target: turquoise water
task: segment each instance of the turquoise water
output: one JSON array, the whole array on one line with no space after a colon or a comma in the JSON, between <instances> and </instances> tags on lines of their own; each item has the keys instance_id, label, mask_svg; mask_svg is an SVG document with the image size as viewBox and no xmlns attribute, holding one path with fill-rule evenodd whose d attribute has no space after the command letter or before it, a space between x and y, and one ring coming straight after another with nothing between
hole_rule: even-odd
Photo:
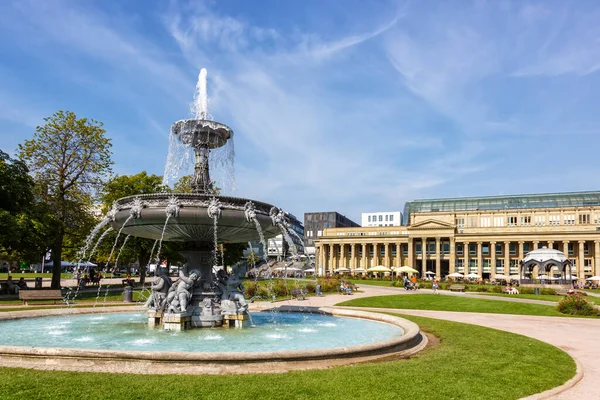
<instances>
[{"instance_id":1,"label":"turquoise water","mask_svg":"<svg viewBox=\"0 0 600 400\"><path fill-rule=\"evenodd\" d=\"M253 326L247 329L208 328L177 332L148 328L145 313L133 312L84 315L70 315L13 320L0 322L0 345L118 350L151 350L197 352L242 352L315 349L332 348L372 343L390 339L403 335L402 329L392 325L368 320L299 313L251 313Z\"/></svg>"}]
</instances>

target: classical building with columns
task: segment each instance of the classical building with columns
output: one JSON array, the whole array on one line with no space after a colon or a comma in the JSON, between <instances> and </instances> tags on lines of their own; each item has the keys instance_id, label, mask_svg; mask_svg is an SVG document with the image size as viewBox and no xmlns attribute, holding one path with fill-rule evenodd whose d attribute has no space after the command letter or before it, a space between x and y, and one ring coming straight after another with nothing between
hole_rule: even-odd
<instances>
[{"instance_id":1,"label":"classical building with columns","mask_svg":"<svg viewBox=\"0 0 600 400\"><path fill-rule=\"evenodd\" d=\"M364 270L374 266L398 267L408 265L424 273L430 270L438 279L454 272L479 274L485 279L493 278L496 274L513 275L519 273L519 263L527 252L544 246L560 250L569 258L580 279L600 274L600 191L586 192L417 200L405 204L402 226L334 228L324 230L323 235L315 240L317 263L322 271L333 273L336 269L343 268Z\"/></svg>"}]
</instances>

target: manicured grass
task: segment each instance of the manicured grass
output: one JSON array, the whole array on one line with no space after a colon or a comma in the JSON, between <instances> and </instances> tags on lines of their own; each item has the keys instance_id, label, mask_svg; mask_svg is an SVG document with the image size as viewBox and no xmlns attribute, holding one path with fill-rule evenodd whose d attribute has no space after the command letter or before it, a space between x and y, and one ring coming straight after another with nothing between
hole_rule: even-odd
<instances>
[{"instance_id":1,"label":"manicured grass","mask_svg":"<svg viewBox=\"0 0 600 400\"><path fill-rule=\"evenodd\" d=\"M381 296L350 300L337 304L341 306L372 307L381 308L416 309L448 311L471 312L528 315L551 316L568 316L557 311L555 307L535 304L520 303L492 300L430 294L413 294L409 295L403 295Z\"/></svg>"},{"instance_id":2,"label":"manicured grass","mask_svg":"<svg viewBox=\"0 0 600 400\"><path fill-rule=\"evenodd\" d=\"M32 273L28 272L26 273L16 272L12 272L8 274L5 272L0 273L0 280L6 280L10 274L13 278L13 280L17 280L23 276L27 281L33 279L37 277L41 277L45 280L52 280L52 273ZM73 279L73 273L61 273L61 279Z\"/></svg>"},{"instance_id":3,"label":"manicured grass","mask_svg":"<svg viewBox=\"0 0 600 400\"><path fill-rule=\"evenodd\" d=\"M360 287L360 285L366 285L379 286L392 287L392 281L387 280L372 280L350 279L346 279L342 278L342 280L354 283L355 284Z\"/></svg>"},{"instance_id":4,"label":"manicured grass","mask_svg":"<svg viewBox=\"0 0 600 400\"><path fill-rule=\"evenodd\" d=\"M159 376L41 371L11 368L0 368L0 399L34 398L39 399L143 399L148 398L171 399L340 399L421 399L444 398L477 399L516 399L560 385L575 375L575 363L565 352L550 345L518 335L476 326L418 317L406 317L440 338L440 343L409 359L341 367L324 370L290 372L283 374L267 374L216 376L196 376L174 375Z\"/></svg>"},{"instance_id":5,"label":"manicured grass","mask_svg":"<svg viewBox=\"0 0 600 400\"><path fill-rule=\"evenodd\" d=\"M496 293L474 292L469 292L469 294L475 294L485 296L493 296L507 298L519 298L533 300L550 301L554 302L558 302L565 296L551 295L546 295L524 294L517 294L511 295L503 293Z\"/></svg>"}]
</instances>

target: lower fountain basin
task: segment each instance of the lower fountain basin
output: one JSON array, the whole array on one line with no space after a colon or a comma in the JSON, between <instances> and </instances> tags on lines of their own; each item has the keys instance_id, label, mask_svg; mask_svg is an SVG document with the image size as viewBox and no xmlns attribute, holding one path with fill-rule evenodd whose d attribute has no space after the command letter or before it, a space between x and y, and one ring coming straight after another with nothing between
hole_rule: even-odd
<instances>
[{"instance_id":1,"label":"lower fountain basin","mask_svg":"<svg viewBox=\"0 0 600 400\"><path fill-rule=\"evenodd\" d=\"M280 307L278 313L266 312L253 314L255 328L243 330L221 328L178 332L146 329L143 312L131 313L131 306L109 311L130 311L126 313L98 313L82 315L86 310L49 310L15 313L0 316L3 320L19 318L19 320L0 322L0 365L47 369L144 373L210 374L221 373L280 372L295 369L321 368L368 360L392 354L409 355L423 348L426 339L421 336L417 325L405 319L382 314L334 308ZM52 317L20 319L27 315L38 317L56 314Z\"/></svg>"},{"instance_id":2,"label":"lower fountain basin","mask_svg":"<svg viewBox=\"0 0 600 400\"><path fill-rule=\"evenodd\" d=\"M164 229L164 241L193 242L214 242L214 220L209 216L207 211L211 198L216 197L221 203L221 214L218 220L218 239L221 244L230 242L239 243L258 240L259 236L254 222L246 220L244 211L246 203L251 200L241 198L196 194L183 194L158 193L126 197L121 199L116 202L117 211L111 224L115 231L121 228L124 234L157 240L161 238ZM256 218L262 229L265 238L272 238L281 232L278 227L273 226L269 213L273 206L257 201L252 201L255 207ZM178 215L170 218L165 228L166 208L173 197L177 199L180 206ZM132 208L136 207L136 201L141 202L143 207L138 218L129 218Z\"/></svg>"}]
</instances>

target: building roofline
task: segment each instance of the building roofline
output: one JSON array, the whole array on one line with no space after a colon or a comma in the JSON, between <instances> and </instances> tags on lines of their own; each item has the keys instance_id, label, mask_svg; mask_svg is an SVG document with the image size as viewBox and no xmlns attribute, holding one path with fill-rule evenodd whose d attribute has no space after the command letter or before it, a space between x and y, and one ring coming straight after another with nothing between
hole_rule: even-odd
<instances>
[{"instance_id":1,"label":"building roofline","mask_svg":"<svg viewBox=\"0 0 600 400\"><path fill-rule=\"evenodd\" d=\"M505 199L521 197L533 197L556 196L567 196L574 195L578 196L583 195L595 195L600 196L600 191L582 191L578 192L561 192L549 193L527 194L501 195L497 195L465 197L443 198L415 199L407 202L409 203L414 202L437 201L462 201L469 200L492 199Z\"/></svg>"}]
</instances>

